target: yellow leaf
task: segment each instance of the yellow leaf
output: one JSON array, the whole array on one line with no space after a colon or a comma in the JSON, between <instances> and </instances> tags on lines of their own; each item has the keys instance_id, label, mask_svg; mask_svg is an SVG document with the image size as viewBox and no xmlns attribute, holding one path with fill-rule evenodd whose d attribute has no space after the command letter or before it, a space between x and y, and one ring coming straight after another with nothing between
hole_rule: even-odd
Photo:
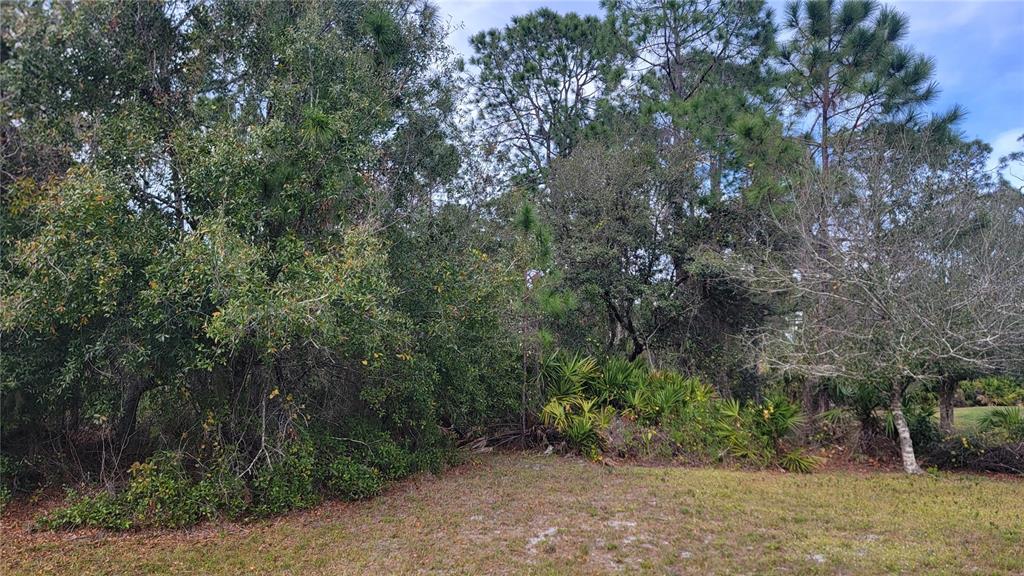
<instances>
[{"instance_id":1,"label":"yellow leaf","mask_svg":"<svg viewBox=\"0 0 1024 576\"><path fill-rule=\"evenodd\" d=\"M270 393L269 398L272 399L279 395L279 390L280 389L276 388Z\"/></svg>"}]
</instances>

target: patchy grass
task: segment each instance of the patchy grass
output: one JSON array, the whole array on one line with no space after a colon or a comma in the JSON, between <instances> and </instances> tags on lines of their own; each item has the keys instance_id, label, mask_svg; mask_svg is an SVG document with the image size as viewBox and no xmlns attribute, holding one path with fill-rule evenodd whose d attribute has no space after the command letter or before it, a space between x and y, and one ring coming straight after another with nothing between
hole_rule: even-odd
<instances>
[{"instance_id":1,"label":"patchy grass","mask_svg":"<svg viewBox=\"0 0 1024 576\"><path fill-rule=\"evenodd\" d=\"M349 574L420 573L463 574L737 573L854 574L1021 574L1024 570L1024 483L1013 479L958 475L913 478L893 473L830 472L808 475L705 469L626 467L613 468L555 456L501 454L482 457L439 478L421 477L406 481L372 502L332 503L311 511L248 525L224 524L180 532L149 532L120 535L92 532L28 534L23 526L3 525L0 570L3 574Z\"/></svg>"}]
</instances>

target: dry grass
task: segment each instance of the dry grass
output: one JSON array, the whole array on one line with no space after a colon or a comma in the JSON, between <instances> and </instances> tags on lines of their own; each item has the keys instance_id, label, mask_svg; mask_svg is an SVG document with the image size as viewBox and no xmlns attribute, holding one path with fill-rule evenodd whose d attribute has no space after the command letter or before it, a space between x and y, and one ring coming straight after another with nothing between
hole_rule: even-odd
<instances>
[{"instance_id":1,"label":"dry grass","mask_svg":"<svg viewBox=\"0 0 1024 576\"><path fill-rule=\"evenodd\" d=\"M392 574L555 574L644 573L669 574L743 573L841 574L1024 574L1024 483L1010 479L955 475L915 478L889 473L836 472L807 475L703 469L623 467L614 469L556 456L504 454L484 457L437 478L425 477L405 482L378 499L360 504L332 503L311 511L256 524L207 526L187 532L27 534L22 526L4 525L0 570L4 574Z\"/></svg>"}]
</instances>

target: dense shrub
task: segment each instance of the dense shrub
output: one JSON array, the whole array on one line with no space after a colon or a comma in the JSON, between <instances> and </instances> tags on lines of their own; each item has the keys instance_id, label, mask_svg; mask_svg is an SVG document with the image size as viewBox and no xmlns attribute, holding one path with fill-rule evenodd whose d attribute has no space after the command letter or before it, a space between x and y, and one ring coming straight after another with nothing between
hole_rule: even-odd
<instances>
[{"instance_id":1,"label":"dense shrub","mask_svg":"<svg viewBox=\"0 0 1024 576\"><path fill-rule=\"evenodd\" d=\"M964 396L965 404L972 406L1009 406L1024 404L1024 382L1006 377L988 377L964 381L959 384Z\"/></svg>"},{"instance_id":2,"label":"dense shrub","mask_svg":"<svg viewBox=\"0 0 1024 576\"><path fill-rule=\"evenodd\" d=\"M612 357L607 360L602 368L600 377L592 382L590 391L600 402L608 404L620 409L625 408L628 399L632 392L642 387L647 379L647 365L642 360L630 362L622 358Z\"/></svg>"},{"instance_id":3,"label":"dense shrub","mask_svg":"<svg viewBox=\"0 0 1024 576\"><path fill-rule=\"evenodd\" d=\"M272 515L291 510L307 508L317 503L320 497L316 484L316 461L311 443L303 441L292 444L283 458L266 467L261 468L252 483L252 503L251 512L258 516Z\"/></svg>"},{"instance_id":4,"label":"dense shrub","mask_svg":"<svg viewBox=\"0 0 1024 576\"><path fill-rule=\"evenodd\" d=\"M0 512L2 512L13 497L13 482L17 469L12 459L5 455L0 454Z\"/></svg>"},{"instance_id":5,"label":"dense shrub","mask_svg":"<svg viewBox=\"0 0 1024 576\"><path fill-rule=\"evenodd\" d=\"M327 494L346 500L360 500L370 498L379 494L383 487L383 479L377 469L361 464L346 456L338 456L330 461L326 468L325 473L324 483Z\"/></svg>"},{"instance_id":6,"label":"dense shrub","mask_svg":"<svg viewBox=\"0 0 1024 576\"><path fill-rule=\"evenodd\" d=\"M561 353L548 358L542 366L541 379L549 398L540 412L542 422L560 435L571 449L595 458L608 449L621 456L654 457L680 456L692 461L714 461L728 455L760 466L775 464L794 471L809 472L818 461L791 443L792 435L804 421L798 406L783 396L774 396L760 403L717 398L712 388L698 379L667 370L648 370L633 362L610 358L602 367L592 358Z\"/></svg>"},{"instance_id":7,"label":"dense shrub","mask_svg":"<svg viewBox=\"0 0 1024 576\"><path fill-rule=\"evenodd\" d=\"M541 417L544 424L551 427L564 437L570 448L594 459L598 458L606 443L605 431L610 424L615 409L607 405L599 407L596 399L578 395L552 397L541 411Z\"/></svg>"},{"instance_id":8,"label":"dense shrub","mask_svg":"<svg viewBox=\"0 0 1024 576\"><path fill-rule=\"evenodd\" d=\"M129 481L125 489L117 493L105 491L90 495L79 495L73 492L68 495L69 504L40 519L41 525L52 529L88 526L119 530L148 526L182 527L222 515L232 517L239 515L245 507L245 485L232 475L220 471L208 473L197 482L184 469L181 454L174 452L161 452L143 463L136 463L131 468Z\"/></svg>"},{"instance_id":9,"label":"dense shrub","mask_svg":"<svg viewBox=\"0 0 1024 576\"><path fill-rule=\"evenodd\" d=\"M220 454L202 459L187 459L179 452L158 452L146 461L132 465L127 483L121 490L82 495L70 492L65 506L40 519L40 526L56 529L89 526L118 530L150 526L181 527L218 517L262 517L313 506L325 497L355 500L370 498L381 493L387 483L422 470L436 473L457 462L454 445L441 433L421 435L416 450L407 449L372 419L356 419L344 430L332 434L321 430L304 432L287 444L283 454L263 452L243 459L234 454ZM238 466L235 460L243 460L250 470L241 476L233 472Z\"/></svg>"},{"instance_id":10,"label":"dense shrub","mask_svg":"<svg viewBox=\"0 0 1024 576\"><path fill-rule=\"evenodd\" d=\"M381 478L388 481L397 480L417 471L415 459L410 451L395 441L391 435L369 420L359 420L349 425L343 436L333 441L320 440L318 450L333 454L346 455L366 466L377 470Z\"/></svg>"},{"instance_id":11,"label":"dense shrub","mask_svg":"<svg viewBox=\"0 0 1024 576\"><path fill-rule=\"evenodd\" d=\"M135 464L131 469L131 478L127 490L120 495L133 526L154 526L181 527L191 525L203 520L212 518L222 511L237 512L242 506L240 499L242 485L230 475L211 475L196 482L185 471L180 454L175 452L162 452L142 463Z\"/></svg>"},{"instance_id":12,"label":"dense shrub","mask_svg":"<svg viewBox=\"0 0 1024 576\"><path fill-rule=\"evenodd\" d=\"M924 447L922 451L926 463L941 469L964 470L983 472L995 472L1024 475L1024 442L1008 443L1002 440L983 435L962 435L945 439Z\"/></svg>"},{"instance_id":13,"label":"dense shrub","mask_svg":"<svg viewBox=\"0 0 1024 576\"><path fill-rule=\"evenodd\" d=\"M80 495L70 490L65 498L71 503L65 506L39 518L38 522L40 526L50 529L61 529L87 526L115 530L126 530L133 526L131 518L122 499L108 492L102 492L92 495Z\"/></svg>"},{"instance_id":14,"label":"dense shrub","mask_svg":"<svg viewBox=\"0 0 1024 576\"><path fill-rule=\"evenodd\" d=\"M788 448L784 441L793 434L804 423L804 418L796 404L781 396L774 396L761 403L750 402L743 404L735 400L725 400L718 404L720 414L716 432L730 455L764 466L775 463L793 472L808 472L817 465L817 460L799 448Z\"/></svg>"},{"instance_id":15,"label":"dense shrub","mask_svg":"<svg viewBox=\"0 0 1024 576\"><path fill-rule=\"evenodd\" d=\"M677 414L665 419L662 424L673 444L677 453L685 456L692 461L703 462L715 460L721 452L721 439L715 432L719 413L714 403L709 399L705 401L691 403L686 406Z\"/></svg>"},{"instance_id":16,"label":"dense shrub","mask_svg":"<svg viewBox=\"0 0 1024 576\"><path fill-rule=\"evenodd\" d=\"M519 406L519 315L533 242L506 243L501 219L460 199L458 140L451 131L455 84L448 76L442 26L431 11L393 3L231 4L204 1L180 15L172 2L40 5L38 10L14 10L18 41L0 71L13 92L9 111L24 152L3 170L0 324L5 346L0 358L3 454L19 459L42 451L53 469L35 470L52 484L98 477L131 486L126 465L171 448L194 455L184 475L196 484L215 463L210 447L240 455L227 461L224 477L242 478L248 513L264 515L316 502L318 457L292 453L309 428L341 437L349 420L369 417L388 439L362 450L353 445L329 451L329 460L343 454L393 480L419 469L441 469L451 457L432 437L440 426L464 435L497 421ZM79 62L60 57L59 43L92 55ZM114 27L102 43L94 35L112 22L129 20L133 30ZM94 143L98 154L74 155L78 139ZM73 137L70 118L96 119ZM174 525L203 514L188 512L165 519ZM164 95L136 90L140 85L166 87ZM217 104L244 93L235 109ZM260 73L239 75L211 62ZM47 452L57 445L81 457ZM24 62L48 62L29 73ZM257 32L242 43L239 28ZM272 99L273 115L257 111ZM134 67L151 56L166 60Z\"/></svg>"}]
</instances>

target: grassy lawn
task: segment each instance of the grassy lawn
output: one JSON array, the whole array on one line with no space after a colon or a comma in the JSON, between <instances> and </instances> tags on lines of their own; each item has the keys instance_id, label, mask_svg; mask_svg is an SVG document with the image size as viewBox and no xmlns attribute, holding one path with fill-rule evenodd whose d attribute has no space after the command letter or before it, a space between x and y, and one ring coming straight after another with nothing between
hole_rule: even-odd
<instances>
[{"instance_id":1,"label":"grassy lawn","mask_svg":"<svg viewBox=\"0 0 1024 576\"><path fill-rule=\"evenodd\" d=\"M989 406L976 406L972 407L960 407L954 408L954 427L964 430L975 429L983 417L1001 407Z\"/></svg>"},{"instance_id":2,"label":"grassy lawn","mask_svg":"<svg viewBox=\"0 0 1024 576\"><path fill-rule=\"evenodd\" d=\"M626 467L612 468L555 456L502 454L483 456L438 478L427 476L404 482L376 500L356 504L330 503L316 509L260 523L207 526L185 532L154 532L120 535L91 532L27 534L22 526L4 525L0 556L0 574L404 574L581 574L624 573L679 574L740 573L845 574L1024 574L1024 483L1013 479L957 475L911 478L891 473L829 472L808 475L704 469Z\"/></svg>"}]
</instances>

